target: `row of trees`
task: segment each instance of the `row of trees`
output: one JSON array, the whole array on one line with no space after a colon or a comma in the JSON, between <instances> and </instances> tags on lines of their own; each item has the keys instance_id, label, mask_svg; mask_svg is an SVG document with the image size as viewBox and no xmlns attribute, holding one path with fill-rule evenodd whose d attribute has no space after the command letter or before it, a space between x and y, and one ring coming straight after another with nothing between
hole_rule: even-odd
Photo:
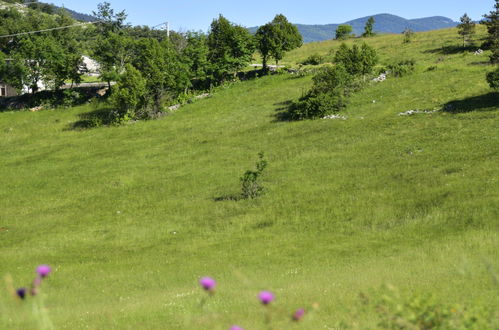
<instances>
[{"instance_id":1,"label":"row of trees","mask_svg":"<svg viewBox=\"0 0 499 330\"><path fill-rule=\"evenodd\" d=\"M57 89L67 81L79 82L81 78L80 68L82 64L81 47L79 28L71 28L67 29L54 30L41 34L15 36L0 39L0 80L7 82L15 88L21 90L25 84L33 92L37 91L40 81L44 81L50 84L52 88ZM12 8L0 10L0 35L9 35L18 33L22 31L33 31L49 29L70 25L75 23L66 11L60 10L55 16L32 11L22 13Z\"/></svg>"},{"instance_id":2,"label":"row of trees","mask_svg":"<svg viewBox=\"0 0 499 330\"><path fill-rule=\"evenodd\" d=\"M111 81L120 81L121 95L117 104L122 103L126 95L125 90L134 88L128 83L135 81L140 88L142 78L145 82L145 93L135 101L122 108L136 107L160 108L165 98L174 99L191 88L203 89L234 79L238 73L249 64L256 50L261 54L266 72L268 60L273 58L277 65L286 52L302 45L302 38L296 27L282 15L278 15L270 22L260 27L254 36L247 29L231 22L221 15L213 21L207 34L199 32L172 33L168 38L166 31L152 30L146 27L127 25L125 11L115 12L108 2L100 3L93 14L98 19L97 23L52 30L41 33L23 34L0 39L0 79L19 89L27 85L34 94L42 81L53 89L58 89L66 82L80 83L82 76L82 54L86 53L99 62L102 80L108 83L111 89ZM53 16L33 9L22 13L14 8L0 9L0 35L13 35L21 32L45 30L77 24L64 9L58 10Z\"/></svg>"},{"instance_id":3,"label":"row of trees","mask_svg":"<svg viewBox=\"0 0 499 330\"><path fill-rule=\"evenodd\" d=\"M343 24L338 26L335 33L335 39L340 40L345 40L355 35L352 34L353 30L352 26L345 24ZM374 17L370 17L367 21L364 28L364 31L361 36L365 38L366 37L371 37L375 35L374 28L375 21Z\"/></svg>"}]
</instances>

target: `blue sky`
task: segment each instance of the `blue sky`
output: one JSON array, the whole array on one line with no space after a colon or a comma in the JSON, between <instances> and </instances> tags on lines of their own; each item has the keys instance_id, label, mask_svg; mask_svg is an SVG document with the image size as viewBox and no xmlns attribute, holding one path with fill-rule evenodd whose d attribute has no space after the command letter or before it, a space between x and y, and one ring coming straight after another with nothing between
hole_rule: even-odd
<instances>
[{"instance_id":1,"label":"blue sky","mask_svg":"<svg viewBox=\"0 0 499 330\"><path fill-rule=\"evenodd\" d=\"M169 20L172 29L181 31L194 30L207 31L212 20L222 14L231 21L247 27L260 25L270 21L277 13L283 13L292 23L315 24L341 23L360 17L381 13L388 13L398 15L408 19L432 16L444 16L457 20L466 12L473 20L480 20L482 15L492 10L494 4L494 0L352 0L254 0L250 1L224 0L108 0L114 10L125 10L128 15L128 21L134 25L146 25L153 26ZM46 0L42 2L49 2L69 8L84 13L90 13L97 8L97 4L105 0Z\"/></svg>"}]
</instances>

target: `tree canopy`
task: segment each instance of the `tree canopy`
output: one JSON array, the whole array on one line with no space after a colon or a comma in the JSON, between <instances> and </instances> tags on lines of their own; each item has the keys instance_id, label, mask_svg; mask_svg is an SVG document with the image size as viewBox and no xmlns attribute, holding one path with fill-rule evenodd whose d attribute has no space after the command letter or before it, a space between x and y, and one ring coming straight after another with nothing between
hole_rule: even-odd
<instances>
[{"instance_id":1,"label":"tree canopy","mask_svg":"<svg viewBox=\"0 0 499 330\"><path fill-rule=\"evenodd\" d=\"M251 60L255 47L252 35L243 27L233 24L220 14L219 18L214 20L211 25L207 40L208 50L208 58L212 65L211 69L214 77L218 82L222 82L232 77L235 77L238 71L245 67Z\"/></svg>"},{"instance_id":2,"label":"tree canopy","mask_svg":"<svg viewBox=\"0 0 499 330\"><path fill-rule=\"evenodd\" d=\"M352 30L353 32L352 26L348 25L339 25L336 31L335 39L339 40L343 40L347 39L351 36Z\"/></svg>"},{"instance_id":3,"label":"tree canopy","mask_svg":"<svg viewBox=\"0 0 499 330\"><path fill-rule=\"evenodd\" d=\"M492 50L492 54L490 57L490 62L497 64L499 63L499 0L495 0L494 10L490 11L489 14L484 15L484 19L481 23L486 25L488 33L488 36L486 44Z\"/></svg>"},{"instance_id":4,"label":"tree canopy","mask_svg":"<svg viewBox=\"0 0 499 330\"><path fill-rule=\"evenodd\" d=\"M284 15L279 14L270 22L260 27L256 32L257 48L262 57L264 71L267 67L267 62L270 57L276 61L276 66L280 60L281 60L286 52L301 46L303 42L303 39L296 26L290 23Z\"/></svg>"}]
</instances>

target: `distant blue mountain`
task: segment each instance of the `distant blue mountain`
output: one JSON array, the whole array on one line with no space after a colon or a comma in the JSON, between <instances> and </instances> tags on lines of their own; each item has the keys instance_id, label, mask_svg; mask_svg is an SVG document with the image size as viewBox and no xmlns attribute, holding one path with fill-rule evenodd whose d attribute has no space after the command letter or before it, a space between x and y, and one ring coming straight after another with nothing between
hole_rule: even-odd
<instances>
[{"instance_id":1,"label":"distant blue mountain","mask_svg":"<svg viewBox=\"0 0 499 330\"><path fill-rule=\"evenodd\" d=\"M374 17L375 21L374 27L374 31L378 33L402 33L407 27L416 32L433 30L445 28L455 27L458 23L447 17L438 16L423 18L409 20L395 15L387 14L378 14L376 15L368 16L349 21L341 24L346 24L353 26L353 33L359 35L363 33L366 22L370 17ZM335 38L336 29L340 24L312 25L300 24L295 24L303 37L305 43L317 41L322 41ZM258 27L253 27L248 29L254 33Z\"/></svg>"}]
</instances>

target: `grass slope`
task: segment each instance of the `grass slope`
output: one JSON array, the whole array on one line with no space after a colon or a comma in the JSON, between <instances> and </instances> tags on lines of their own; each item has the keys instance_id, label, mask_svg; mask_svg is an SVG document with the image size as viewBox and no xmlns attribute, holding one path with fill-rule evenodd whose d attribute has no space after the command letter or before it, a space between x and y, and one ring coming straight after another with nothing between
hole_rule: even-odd
<instances>
[{"instance_id":1,"label":"grass slope","mask_svg":"<svg viewBox=\"0 0 499 330\"><path fill-rule=\"evenodd\" d=\"M44 307L16 304L0 289L0 328L34 328L51 323L43 317L47 314L56 328L115 328L226 329L233 323L249 329L263 329L264 311L257 306L256 293L265 288L276 292L275 310L287 315L297 308L318 303L319 309L303 320L302 328L374 328L378 321L375 311L360 307L357 295L390 283L398 287L403 295L431 292L443 303L481 304L497 310L498 234L498 95L490 92L484 80L486 57L456 52L446 46L459 45L455 29L419 34L413 44L401 45L401 36L380 36L367 41L381 53L382 63L409 56L419 61L416 74L379 83L357 93L345 112L349 120L276 121L278 110L309 87L311 79L280 75L235 84L160 120L115 127L78 131L69 129L80 114L94 110L91 106L35 112L0 112L0 276L11 274L17 287L31 282L35 265L48 262L55 270L45 285ZM264 177L266 195L251 201L214 201L218 197L239 193L239 177L254 165L259 151L265 151L269 164ZM334 41L307 45L289 54L285 61L295 63L315 52L324 53L340 45ZM219 281L218 293L201 307L204 293L196 286L198 278L209 274ZM441 108L451 101L457 113L440 112L401 118L399 111ZM276 315L273 328L280 329L299 327Z\"/></svg>"}]
</instances>

